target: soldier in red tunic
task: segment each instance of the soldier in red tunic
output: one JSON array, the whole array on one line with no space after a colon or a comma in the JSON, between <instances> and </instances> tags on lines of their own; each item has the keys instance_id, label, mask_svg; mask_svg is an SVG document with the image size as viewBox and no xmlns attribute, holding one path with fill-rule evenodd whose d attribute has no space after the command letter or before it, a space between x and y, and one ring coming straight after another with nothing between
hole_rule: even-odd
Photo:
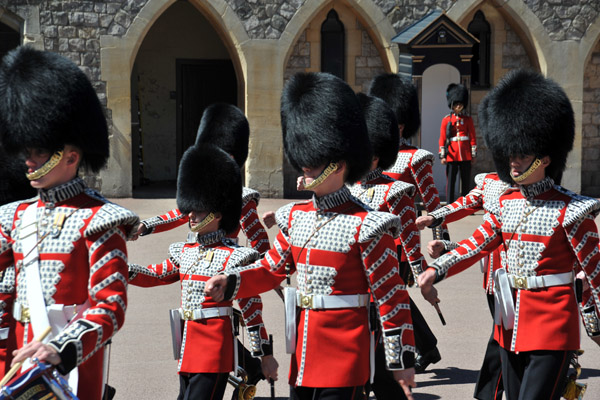
<instances>
[{"instance_id":1,"label":"soldier in red tunic","mask_svg":"<svg viewBox=\"0 0 600 400\"><path fill-rule=\"evenodd\" d=\"M433 180L433 163L435 158L433 154L410 144L409 139L417 133L420 126L419 100L416 87L409 81L401 78L398 74L383 74L375 77L371 83L369 90L369 95L380 98L386 102L394 112L398 123L400 139L400 147L395 162L383 173L395 180L411 184L415 187L423 202L424 207L429 213L441 207L437 189ZM424 318L419 318L415 316L413 320L415 333L417 340L417 357L415 363L415 368L418 373L424 372L428 366L441 360L441 356L437 347L437 340ZM409 276L409 281L413 281L412 272L403 268L409 264L404 252L400 252L401 260L401 276ZM443 238L449 239L447 227L444 223L441 230ZM413 308L417 313L419 309Z\"/></svg>"},{"instance_id":2,"label":"soldier in red tunic","mask_svg":"<svg viewBox=\"0 0 600 400\"><path fill-rule=\"evenodd\" d=\"M171 244L169 249L170 257L161 263L145 267L130 263L130 284L148 287L181 282L181 302L179 312L183 335L176 340L181 343L178 368L180 384L180 399L219 399L223 397L229 372L235 371L237 344L232 328L233 309L231 301L217 301L204 295L204 283L215 274L230 272L233 268L253 262L259 257L259 253L252 249L238 246L226 236L237 229L241 207L241 179L239 168L227 153L212 145L198 144L188 149L182 158L178 178L177 203L179 210L187 215L193 235L185 242ZM252 357L263 357L263 371L267 378L277 378L277 364L272 355L272 349L262 321L262 301L258 296L238 300L250 340Z\"/></svg>"},{"instance_id":3,"label":"soldier in red tunic","mask_svg":"<svg viewBox=\"0 0 600 400\"><path fill-rule=\"evenodd\" d=\"M451 203L456 199L454 190L455 190L457 174L460 172L461 185L461 196L466 196L469 190L471 169L471 164L476 156L476 135L472 119L470 116L464 114L465 108L467 107L469 98L468 91L464 85L460 84L450 84L447 88L446 95L448 106L452 111L443 118L440 129L439 148L439 154L441 163L446 165L447 187L447 203Z\"/></svg>"},{"instance_id":4,"label":"soldier in red tunic","mask_svg":"<svg viewBox=\"0 0 600 400\"><path fill-rule=\"evenodd\" d=\"M0 138L5 149L12 153L21 152L25 154L28 178L39 195L31 200L13 202L0 208L0 271L5 273L12 264L16 267L16 291L13 310L16 326L14 333L19 350L14 353L13 365L25 360L24 369L31 365L28 358L54 364L60 373L68 376L70 386L81 399L100 399L103 391L104 346L123 325L127 303L127 259L126 238L139 219L135 214L110 202L91 189L77 176L80 166L97 173L105 164L110 153L107 124L97 95L84 73L71 61L54 53L38 51L24 46L8 53L0 67ZM33 340L48 328L52 329L50 336L42 342Z\"/></svg>"},{"instance_id":5,"label":"soldier in red tunic","mask_svg":"<svg viewBox=\"0 0 600 400\"><path fill-rule=\"evenodd\" d=\"M196 143L211 143L224 150L237 162L238 166L242 168L248 156L249 126L246 117L240 109L234 105L223 103L216 103L207 107L202 116L197 134ZM257 208L261 195L255 190L243 186L242 197L242 209L238 229L230 233L231 238L236 239L241 228L250 243L250 246L262 254L270 248L268 236L258 217ZM157 216L142 221L137 229L137 234L142 236L147 234L163 232L188 223L188 215L183 214L176 208L163 215Z\"/></svg>"},{"instance_id":6,"label":"soldier in red tunic","mask_svg":"<svg viewBox=\"0 0 600 400\"><path fill-rule=\"evenodd\" d=\"M410 270L417 277L427 265L425 260L420 250L419 232L415 224L416 215L413 199L416 188L412 185L401 181L397 181L382 173L393 164L398 154L399 141L398 126L394 113L384 101L378 98L359 93L358 97L362 107L367 125L368 133L373 152L373 159L370 170L364 178L357 184L350 186L351 193L373 209L379 211L392 213L400 218L402 227L396 240L396 247L400 259L401 255L409 261L400 261L401 267L403 281L407 282ZM384 346L378 335L377 339L375 373L373 382L370 386L378 399L404 399L404 393L385 366ZM422 315L414 302L410 298L410 308L414 327L419 319L423 325L427 326ZM420 337L415 331L415 342L418 349L427 338ZM434 334L430 331L426 333L435 340Z\"/></svg>"},{"instance_id":7,"label":"soldier in red tunic","mask_svg":"<svg viewBox=\"0 0 600 400\"><path fill-rule=\"evenodd\" d=\"M0 375L4 375L9 370L12 359L12 351L16 348L15 335L8 334L14 330L15 321L12 315L12 310L14 297L15 281L15 273L14 266L11 266L0 274ZM0 147L0 206L16 201L34 197L37 193L26 177L27 167L24 161L21 157L13 157L6 153L4 149Z\"/></svg>"},{"instance_id":8,"label":"soldier in red tunic","mask_svg":"<svg viewBox=\"0 0 600 400\"><path fill-rule=\"evenodd\" d=\"M464 268L502 244L500 256L501 267L494 272L494 288L496 316L495 339L499 342L505 393L508 399L527 399L532 398L557 399L561 397L570 360L573 354L580 347L579 315L574 286L575 271L583 270L591 289L591 304L598 317L600 278L597 272L600 262L598 234L594 219L600 209L598 200L575 194L558 185L565 167L568 153L572 149L574 138L574 118L571 103L561 87L536 72L516 70L504 77L482 102L479 110L480 126L487 144L493 155L499 178L513 185L498 198L496 213L486 213L484 222L470 238L460 242L458 247L436 260L419 278L419 283L424 286Z\"/></svg>"},{"instance_id":9,"label":"soldier in red tunic","mask_svg":"<svg viewBox=\"0 0 600 400\"><path fill-rule=\"evenodd\" d=\"M206 292L214 298L229 298L243 297L275 288L291 273L297 272L297 291L290 287L286 309L291 328L288 351L292 353L289 381L299 399L364 399L364 384L369 378L370 335L368 310L370 293L376 303L386 352L386 364L405 391L406 396L411 400L410 386L414 386L414 341L406 287L399 276L394 237L402 226L399 218L391 214L372 211L352 195L344 183L353 183L367 172L371 159L371 148L359 103L352 89L340 79L325 73L295 74L287 83L282 94L282 123L285 153L292 165L303 172L303 187L314 192L312 200L286 205L277 211L276 217L280 230L272 248L263 259L232 274L215 276L206 285ZM296 312L295 303L299 307L297 325L293 323Z\"/></svg>"}]
</instances>

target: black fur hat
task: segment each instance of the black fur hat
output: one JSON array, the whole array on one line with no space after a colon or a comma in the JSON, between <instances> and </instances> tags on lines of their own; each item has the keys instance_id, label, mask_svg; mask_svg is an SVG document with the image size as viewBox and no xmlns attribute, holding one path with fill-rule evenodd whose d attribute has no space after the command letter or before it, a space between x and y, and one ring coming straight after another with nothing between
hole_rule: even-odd
<instances>
[{"instance_id":1,"label":"black fur hat","mask_svg":"<svg viewBox=\"0 0 600 400\"><path fill-rule=\"evenodd\" d=\"M196 143L210 143L222 149L227 153L232 155L240 168L244 165L248 155L249 129L249 125L246 117L242 111L237 107L231 104L223 103L214 103L207 107L203 113L198 130L196 139Z\"/></svg>"},{"instance_id":2,"label":"black fur hat","mask_svg":"<svg viewBox=\"0 0 600 400\"><path fill-rule=\"evenodd\" d=\"M563 89L556 83L537 72L525 70L514 70L506 74L481 102L479 108L479 128L493 156L499 177L506 182L513 182L510 175L509 156L534 155L539 158L549 156L551 160L545 174L559 184L566 165L567 157L573 146L574 138L574 115L571 103Z\"/></svg>"},{"instance_id":3,"label":"black fur hat","mask_svg":"<svg viewBox=\"0 0 600 400\"><path fill-rule=\"evenodd\" d=\"M346 182L354 183L368 172L372 157L372 153L365 122L359 102L353 90L342 80L330 74L329 73L298 73L291 77L284 87L281 100L281 120L285 153L291 164L300 171L302 167L316 167L343 160L347 166Z\"/></svg>"},{"instance_id":4,"label":"black fur hat","mask_svg":"<svg viewBox=\"0 0 600 400\"><path fill-rule=\"evenodd\" d=\"M382 99L375 97L366 95L358 92L357 96L362 107L374 156L379 157L378 167L386 170L394 164L398 154L400 143L398 124L394 113L388 105Z\"/></svg>"},{"instance_id":5,"label":"black fur hat","mask_svg":"<svg viewBox=\"0 0 600 400\"><path fill-rule=\"evenodd\" d=\"M403 137L408 139L416 134L420 126L420 119L419 102L417 90L414 84L410 81L396 74L380 74L372 80L368 93L369 95L381 98L388 104L395 113L398 124L404 124L404 128L402 134Z\"/></svg>"},{"instance_id":6,"label":"black fur hat","mask_svg":"<svg viewBox=\"0 0 600 400\"><path fill-rule=\"evenodd\" d=\"M236 163L226 152L215 146L208 144L197 144L188 148L182 157L179 168L179 173L177 183L177 207L182 213L186 214L192 211L199 211L220 212L222 216L219 227L229 233L234 232L239 225L242 206L242 185L240 171Z\"/></svg>"},{"instance_id":7,"label":"black fur hat","mask_svg":"<svg viewBox=\"0 0 600 400\"><path fill-rule=\"evenodd\" d=\"M37 190L32 187L29 180L26 177L27 167L23 159L18 156L9 156L0 146L0 206L15 201L30 198L36 196Z\"/></svg>"},{"instance_id":8,"label":"black fur hat","mask_svg":"<svg viewBox=\"0 0 600 400\"><path fill-rule=\"evenodd\" d=\"M83 153L81 164L96 173L105 165L109 155L109 144L107 123L97 95L86 75L70 60L55 53L39 51L26 46L22 46L6 54L0 66L0 138L7 152L16 153L28 148L42 148L53 152L62 149L66 143L79 147Z\"/></svg>"},{"instance_id":9,"label":"black fur hat","mask_svg":"<svg viewBox=\"0 0 600 400\"><path fill-rule=\"evenodd\" d=\"M449 108L452 109L453 104L458 102L464 104L462 105L466 108L468 104L469 96L467 88L461 84L452 83L447 86L446 93L447 103Z\"/></svg>"}]
</instances>

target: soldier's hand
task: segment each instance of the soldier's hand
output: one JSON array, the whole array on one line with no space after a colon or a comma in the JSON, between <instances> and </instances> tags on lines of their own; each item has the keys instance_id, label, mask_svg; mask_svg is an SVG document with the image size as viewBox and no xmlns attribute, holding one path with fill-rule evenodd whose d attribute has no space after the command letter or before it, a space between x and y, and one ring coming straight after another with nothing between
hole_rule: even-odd
<instances>
[{"instance_id":1,"label":"soldier's hand","mask_svg":"<svg viewBox=\"0 0 600 400\"><path fill-rule=\"evenodd\" d=\"M19 362L24 361L28 358L36 358L40 361L43 361L57 366L62 361L60 356L54 348L48 345L35 340L34 340L29 343L20 349L16 350L12 353L14 357L11 364L12 367Z\"/></svg>"},{"instance_id":2,"label":"soldier's hand","mask_svg":"<svg viewBox=\"0 0 600 400\"><path fill-rule=\"evenodd\" d=\"M305 189L304 186L304 178L303 176L299 176L297 179L297 191L303 191Z\"/></svg>"},{"instance_id":3,"label":"soldier's hand","mask_svg":"<svg viewBox=\"0 0 600 400\"><path fill-rule=\"evenodd\" d=\"M129 240L132 241L134 241L138 239L140 235L144 234L147 230L147 228L144 223L139 222L137 226L133 228L132 234Z\"/></svg>"},{"instance_id":4,"label":"soldier's hand","mask_svg":"<svg viewBox=\"0 0 600 400\"><path fill-rule=\"evenodd\" d=\"M271 355L261 357L261 369L263 374L267 380L272 379L270 380L277 381L278 377L278 361Z\"/></svg>"},{"instance_id":5,"label":"soldier's hand","mask_svg":"<svg viewBox=\"0 0 600 400\"><path fill-rule=\"evenodd\" d=\"M434 284L425 284L427 285L420 286L421 293L424 299L430 303L430 304L434 305L440 302L438 295L437 289L432 285ZM435 278L435 272L434 274L434 280Z\"/></svg>"},{"instance_id":6,"label":"soldier's hand","mask_svg":"<svg viewBox=\"0 0 600 400\"><path fill-rule=\"evenodd\" d=\"M263 221L267 229L270 228L276 224L276 222L275 213L272 211L268 211L264 213L262 217L263 219Z\"/></svg>"},{"instance_id":7,"label":"soldier's hand","mask_svg":"<svg viewBox=\"0 0 600 400\"><path fill-rule=\"evenodd\" d=\"M427 248L428 253L430 257L435 258L433 259L440 257L440 256L445 249L444 243L442 241L438 240L433 240L428 243Z\"/></svg>"},{"instance_id":8,"label":"soldier's hand","mask_svg":"<svg viewBox=\"0 0 600 400\"><path fill-rule=\"evenodd\" d=\"M435 220L434 217L427 215L425 216L421 216L416 219L415 223L418 229L422 231L425 227L429 227Z\"/></svg>"},{"instance_id":9,"label":"soldier's hand","mask_svg":"<svg viewBox=\"0 0 600 400\"><path fill-rule=\"evenodd\" d=\"M447 161L445 157L440 159L440 163L443 165L446 165L447 163Z\"/></svg>"},{"instance_id":10,"label":"soldier's hand","mask_svg":"<svg viewBox=\"0 0 600 400\"><path fill-rule=\"evenodd\" d=\"M227 275L215 275L208 280L205 286L204 290L205 294L211 297L214 301L219 302L223 300L225 291L227 287Z\"/></svg>"},{"instance_id":11,"label":"soldier's hand","mask_svg":"<svg viewBox=\"0 0 600 400\"><path fill-rule=\"evenodd\" d=\"M410 368L403 370L393 370L394 379L399 383L403 390L408 400L414 400L414 397L412 396L411 389L417 386L414 378L415 374L414 368Z\"/></svg>"},{"instance_id":12,"label":"soldier's hand","mask_svg":"<svg viewBox=\"0 0 600 400\"><path fill-rule=\"evenodd\" d=\"M436 278L436 273L435 269L431 268L428 268L420 274L419 275L417 279L418 284L422 291L423 293L423 288L429 286L433 286L434 283Z\"/></svg>"}]
</instances>

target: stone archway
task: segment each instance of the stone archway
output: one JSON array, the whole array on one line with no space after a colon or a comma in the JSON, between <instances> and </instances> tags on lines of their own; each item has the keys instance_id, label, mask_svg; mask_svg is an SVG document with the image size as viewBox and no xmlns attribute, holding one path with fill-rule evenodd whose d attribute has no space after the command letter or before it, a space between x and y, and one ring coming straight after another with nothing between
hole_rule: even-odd
<instances>
[{"instance_id":1,"label":"stone archway","mask_svg":"<svg viewBox=\"0 0 600 400\"><path fill-rule=\"evenodd\" d=\"M131 72L139 49L148 32L156 21L176 0L149 0L132 23L125 35L121 37L111 36L102 36L100 40L101 50L102 80L106 81L107 108L112 117L111 136L111 156L106 169L101 172L102 184L102 192L108 196L132 196L132 161L131 102ZM239 48L240 43L247 41L248 37L235 13L225 12L229 7L225 2L220 0L198 1L189 1L210 21L227 48L232 59L238 80L238 96L244 99L245 75L242 67L244 57Z\"/></svg>"}]
</instances>

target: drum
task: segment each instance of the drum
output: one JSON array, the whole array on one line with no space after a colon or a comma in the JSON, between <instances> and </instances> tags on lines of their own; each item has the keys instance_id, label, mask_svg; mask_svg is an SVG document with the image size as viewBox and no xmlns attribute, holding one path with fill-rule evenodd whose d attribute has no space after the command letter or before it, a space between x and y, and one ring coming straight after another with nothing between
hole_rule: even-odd
<instances>
[{"instance_id":1,"label":"drum","mask_svg":"<svg viewBox=\"0 0 600 400\"><path fill-rule=\"evenodd\" d=\"M42 363L38 363L19 376L13 379L0 389L0 400L68 400L79 399L71 391L67 382L50 364Z\"/></svg>"}]
</instances>

